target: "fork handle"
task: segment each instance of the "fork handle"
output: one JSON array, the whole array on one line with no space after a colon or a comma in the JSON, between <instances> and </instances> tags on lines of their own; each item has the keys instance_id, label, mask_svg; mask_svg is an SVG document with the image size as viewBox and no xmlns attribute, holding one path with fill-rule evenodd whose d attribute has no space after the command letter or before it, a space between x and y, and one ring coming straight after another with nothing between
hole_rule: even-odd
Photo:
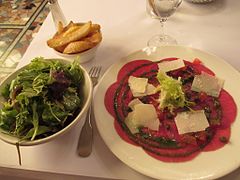
<instances>
[{"instance_id":1,"label":"fork handle","mask_svg":"<svg viewBox=\"0 0 240 180\"><path fill-rule=\"evenodd\" d=\"M77 153L78 151L79 156L86 157L87 157L91 154L92 150L93 138L93 129L91 123L92 113L92 109L91 104L89 108L90 109L88 109L84 125L83 126L80 135L77 148Z\"/></svg>"}]
</instances>

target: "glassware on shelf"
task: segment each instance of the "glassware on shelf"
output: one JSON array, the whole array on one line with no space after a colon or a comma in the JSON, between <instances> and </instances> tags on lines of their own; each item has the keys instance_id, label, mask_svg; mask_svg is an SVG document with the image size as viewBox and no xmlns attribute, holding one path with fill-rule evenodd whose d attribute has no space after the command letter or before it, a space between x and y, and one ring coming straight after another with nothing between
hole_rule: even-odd
<instances>
[{"instance_id":1,"label":"glassware on shelf","mask_svg":"<svg viewBox=\"0 0 240 180\"><path fill-rule=\"evenodd\" d=\"M174 13L179 6L181 4L182 0L147 0L147 10L150 16L159 20L161 25L160 30L160 34L153 36L148 42L148 46L151 47L158 47L164 45L172 45L177 44L177 41L175 39L168 35L164 33L164 24L171 15L174 14Z\"/></svg>"}]
</instances>

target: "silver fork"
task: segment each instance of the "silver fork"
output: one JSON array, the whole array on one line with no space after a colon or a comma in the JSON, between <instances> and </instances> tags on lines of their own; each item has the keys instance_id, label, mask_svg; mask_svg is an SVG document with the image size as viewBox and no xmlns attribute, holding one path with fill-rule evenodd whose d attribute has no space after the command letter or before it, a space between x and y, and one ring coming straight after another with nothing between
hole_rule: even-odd
<instances>
[{"instance_id":1,"label":"silver fork","mask_svg":"<svg viewBox=\"0 0 240 180\"><path fill-rule=\"evenodd\" d=\"M77 149L79 156L86 157L90 155L92 151L93 135L93 130L91 122L92 116L92 109L91 104L90 106L87 113L85 122L82 128L79 139ZM95 87L98 82L98 79L100 75L101 70L101 66L95 66L90 69L89 74L91 78L93 87Z\"/></svg>"}]
</instances>

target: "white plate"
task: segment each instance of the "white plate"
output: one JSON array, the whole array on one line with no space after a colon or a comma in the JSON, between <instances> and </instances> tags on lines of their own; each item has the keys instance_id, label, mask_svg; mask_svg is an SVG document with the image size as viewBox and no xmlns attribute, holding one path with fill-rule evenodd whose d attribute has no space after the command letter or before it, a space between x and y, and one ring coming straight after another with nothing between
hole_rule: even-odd
<instances>
[{"instance_id":1,"label":"white plate","mask_svg":"<svg viewBox=\"0 0 240 180\"><path fill-rule=\"evenodd\" d=\"M104 105L104 99L105 93L109 86L116 81L117 74L121 67L129 61L139 59L158 60L169 57L176 57L183 58L190 61L197 57L202 60L205 65L215 72L218 77L225 80L224 88L234 97L238 110L240 107L240 94L238 91L240 87L239 81L240 75L235 69L219 57L210 54L199 50L180 46L166 46L156 49L155 53L151 54L145 49L136 52L122 59L117 63L110 67L100 81L94 96L94 110L97 126L101 136L110 149L119 159L132 168L141 173L154 178L165 179L211 179L220 177L229 173L239 167L240 163L240 139L239 135L240 129L240 120L238 114L235 121L232 125L232 132L230 142L222 148L215 151L205 152L200 153L197 157L190 161L178 163L168 163L155 159L150 156L139 147L130 144L121 139L121 138L117 133L114 127L114 119L107 111Z\"/></svg>"}]
</instances>

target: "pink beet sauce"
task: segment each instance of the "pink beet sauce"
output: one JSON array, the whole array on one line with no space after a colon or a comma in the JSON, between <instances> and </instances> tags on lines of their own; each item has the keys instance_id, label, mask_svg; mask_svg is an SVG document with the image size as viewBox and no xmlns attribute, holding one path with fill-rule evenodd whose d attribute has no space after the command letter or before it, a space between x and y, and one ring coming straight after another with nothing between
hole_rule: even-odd
<instances>
[{"instance_id":1,"label":"pink beet sauce","mask_svg":"<svg viewBox=\"0 0 240 180\"><path fill-rule=\"evenodd\" d=\"M158 109L158 102L155 100L159 97L158 93L142 98L141 101L145 103L150 103L155 106L161 125L158 131L155 131L142 127L140 133L135 134L131 134L124 122L124 120L129 111L128 104L133 98L128 86L128 78L130 75L138 77L147 77L150 83L155 86L160 85L156 78L158 67L157 63L146 60L137 60L129 62L122 67L118 73L117 81L109 87L105 95L105 106L108 111L115 119L114 123L116 131L122 139L131 144L142 147L150 156L165 162L182 162L191 160L203 151L211 151L216 150L224 146L229 141L231 132L230 129L231 124L235 119L237 111L236 105L231 95L223 89L222 90L219 97L217 98L210 97L203 93L194 92L190 90L191 85L194 75L199 74L203 71L212 75L215 75L212 71L203 65L200 60L196 59L193 63L185 61L185 67L168 73L169 76L176 78L180 76L182 77L183 89L188 100L195 102L198 104L190 108L195 109L204 109L210 124L209 128L202 132L190 133L179 136L174 120L177 112L186 111L186 109L182 108L176 109L174 113L170 113L167 109L162 111ZM168 58L160 61L170 61L175 60L178 58Z\"/></svg>"}]
</instances>

